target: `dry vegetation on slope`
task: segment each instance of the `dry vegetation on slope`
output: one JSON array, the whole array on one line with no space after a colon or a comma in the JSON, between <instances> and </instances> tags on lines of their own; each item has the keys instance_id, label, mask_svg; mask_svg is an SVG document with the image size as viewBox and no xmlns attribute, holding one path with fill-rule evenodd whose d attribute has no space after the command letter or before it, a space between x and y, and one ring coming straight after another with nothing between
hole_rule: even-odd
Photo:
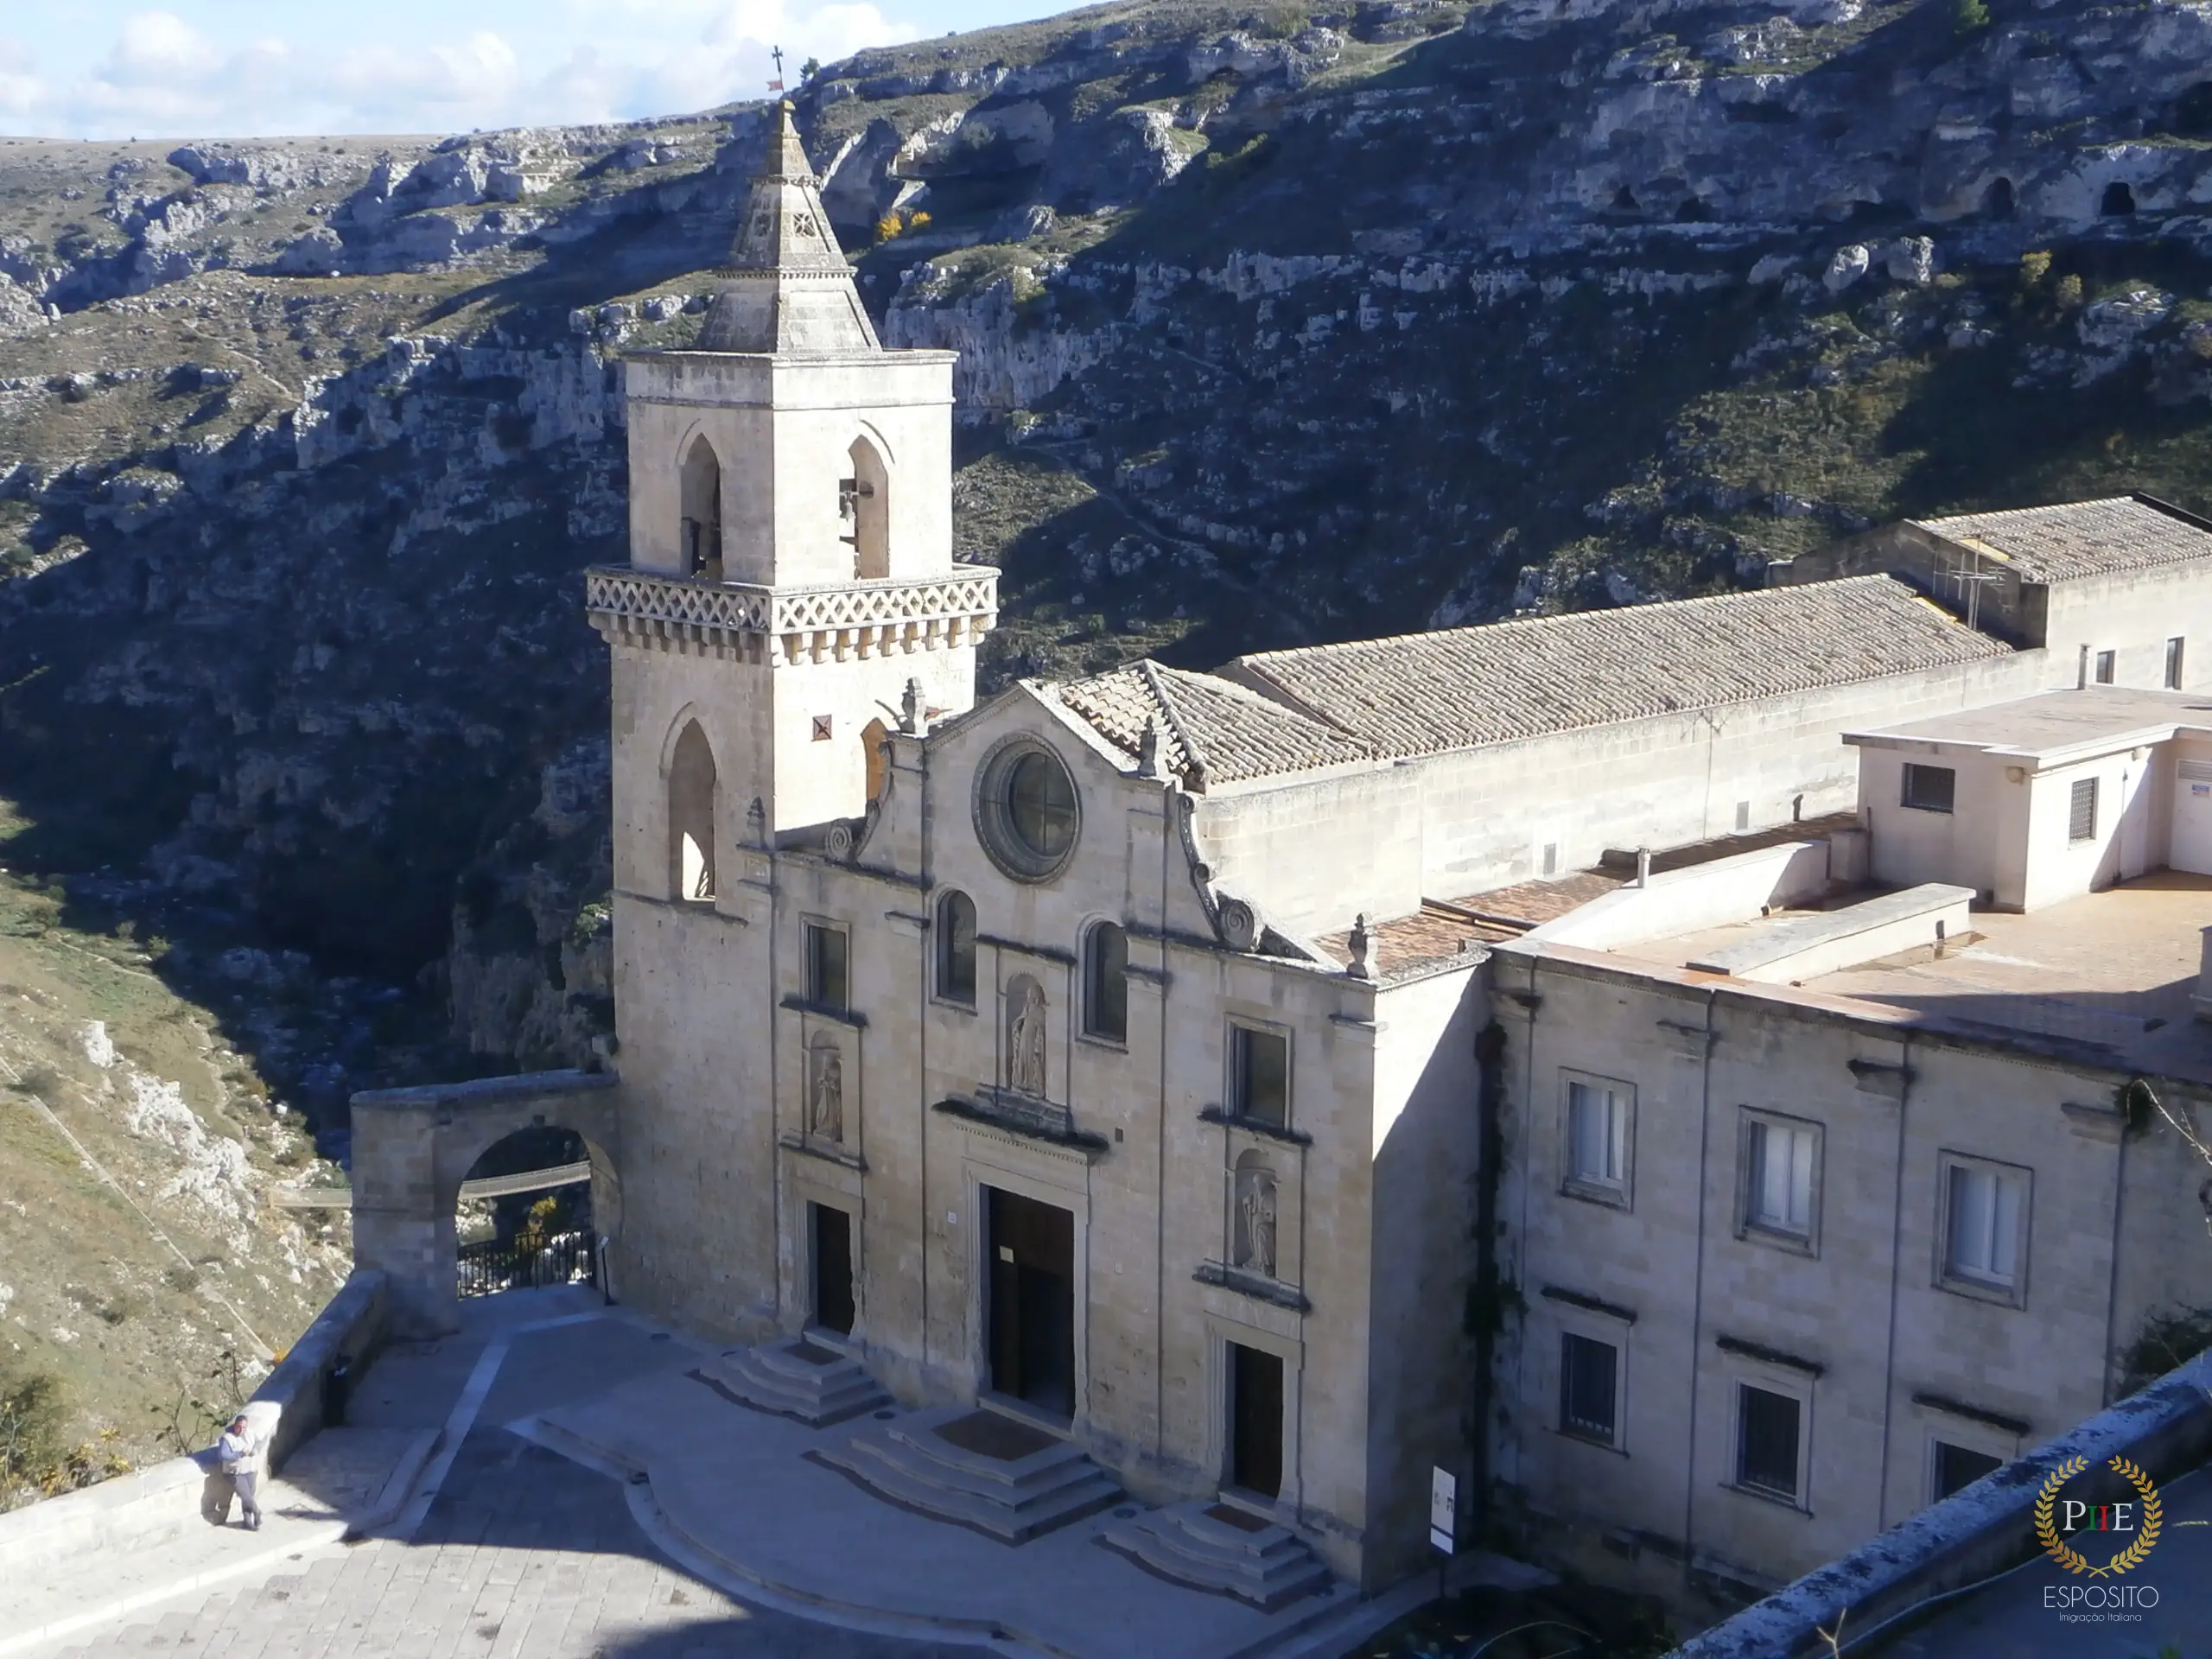
<instances>
[{"instance_id":1,"label":"dry vegetation on slope","mask_svg":"<svg viewBox=\"0 0 2212 1659\"><path fill-rule=\"evenodd\" d=\"M248 1058L222 1039L214 1016L170 993L152 971L162 945L67 925L64 900L35 878L0 872L0 1506L208 1441L211 1414L232 1407L311 1319L342 1277L350 1245L343 1211L291 1212L270 1207L273 1183L313 1179L317 1165L301 1120L271 1100Z\"/></svg>"}]
</instances>

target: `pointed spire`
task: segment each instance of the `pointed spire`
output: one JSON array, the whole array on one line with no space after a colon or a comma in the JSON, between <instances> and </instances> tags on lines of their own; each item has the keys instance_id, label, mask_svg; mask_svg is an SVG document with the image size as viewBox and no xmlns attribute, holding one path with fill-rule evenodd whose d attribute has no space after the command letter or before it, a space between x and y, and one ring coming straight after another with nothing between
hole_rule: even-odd
<instances>
[{"instance_id":1,"label":"pointed spire","mask_svg":"<svg viewBox=\"0 0 2212 1659\"><path fill-rule=\"evenodd\" d=\"M702 350L743 353L838 355L882 349L853 285L852 274L835 237L794 123L792 105L784 100L770 114L761 161L697 344Z\"/></svg>"}]
</instances>

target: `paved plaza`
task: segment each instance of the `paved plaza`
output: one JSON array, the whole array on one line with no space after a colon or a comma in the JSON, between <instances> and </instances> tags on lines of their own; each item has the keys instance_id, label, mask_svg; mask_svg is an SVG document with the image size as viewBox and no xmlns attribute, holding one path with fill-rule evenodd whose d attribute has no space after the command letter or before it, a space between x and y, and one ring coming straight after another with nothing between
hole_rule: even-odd
<instances>
[{"instance_id":1,"label":"paved plaza","mask_svg":"<svg viewBox=\"0 0 2212 1659\"><path fill-rule=\"evenodd\" d=\"M735 1406L689 1374L716 1352L567 1288L495 1296L465 1305L466 1329L447 1341L388 1349L365 1375L346 1426L311 1440L264 1493L270 1520L260 1534L189 1522L173 1540L130 1554L102 1553L34 1584L0 1587L0 1656L12 1659L144 1653L243 1659L318 1659L405 1654L431 1659L691 1659L691 1656L910 1659L991 1651L1087 1656L1332 1653L1413 1605L1434 1583L1359 1605L1344 1591L1272 1615L1162 1580L1096 1543L1105 1516L1014 1547L885 1503L809 1454L834 1434ZM386 1513L372 1525L349 1528L381 1492Z\"/></svg>"}]
</instances>

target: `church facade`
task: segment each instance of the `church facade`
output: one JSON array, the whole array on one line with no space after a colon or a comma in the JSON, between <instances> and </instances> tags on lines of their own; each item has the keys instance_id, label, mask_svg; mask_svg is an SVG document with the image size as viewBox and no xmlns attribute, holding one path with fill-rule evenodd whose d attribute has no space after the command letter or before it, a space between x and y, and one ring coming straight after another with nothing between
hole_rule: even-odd
<instances>
[{"instance_id":1,"label":"church facade","mask_svg":"<svg viewBox=\"0 0 2212 1659\"><path fill-rule=\"evenodd\" d=\"M686 1325L747 1341L805 1336L912 1404L976 1402L1078 1446L1142 1500L1201 1499L1288 1529L1338 1574L1371 1590L1424 1559L1432 1467L1456 1471L1471 1515L1501 1489L1569 1555L1616 1533L1757 1584L1831 1551L1829 1532L1734 1516L1702 1546L1669 1506L1737 1452L1669 1446L1665 1402L1734 1386L1696 1363L1700 1319L1730 1340L1719 1358L1807 1397L1838 1363L1802 1356L1825 1303L1878 1325L1853 1275L1856 1237L1895 1230L1873 1198L1826 1211L1827 1272L1792 1288L1794 1341L1713 1312L1733 1295L1765 1308L1760 1259L1676 1307L1703 1236L1700 1192L1725 1211L1739 1190L1664 1104L1702 1077L1711 1041L1684 1014L1712 973L1544 938L1546 926L1621 888L1620 849L1703 848L1765 862L1649 891L1698 895L1603 946L1796 906L1806 859L1845 883L1869 813L1851 732L1900 730L2081 683L2196 689L2212 658L2212 534L2153 505L2119 513L2133 531L2199 537L2152 573L1984 552L2011 569L2000 614L1968 622L1936 566L1902 579L1877 555L1752 593L1254 656L1200 675L1147 662L1068 685L1026 681L976 704L976 646L996 620L996 572L952 557L950 354L883 350L859 302L785 111L696 348L630 358L631 563L590 575L588 613L612 649L621 1220L610 1249L618 1294ZM1916 1303L1922 1379L1862 1390L1833 1420L1864 1427L1924 1395L2007 1424L1985 1370L1944 1350L1940 1297ZM1768 1082L1788 1076L1801 1022L1841 1019L1777 993L1757 1014ZM1624 1332L1687 1342L1680 1381L1630 1383ZM1853 1110L1905 1064L1873 1049L1830 1055ZM2005 1065L2045 1065L1993 1038L1961 1089L1986 1103ZM2111 1340L2063 1360L2084 1402L2112 1387ZM1851 1525L1926 1499L1919 1476L1895 1475ZM2157 603L2101 604L2099 582L2157 594ZM2094 1319L2068 1291L2069 1341ZM1829 1157L1879 1139L1835 1130Z\"/></svg>"}]
</instances>

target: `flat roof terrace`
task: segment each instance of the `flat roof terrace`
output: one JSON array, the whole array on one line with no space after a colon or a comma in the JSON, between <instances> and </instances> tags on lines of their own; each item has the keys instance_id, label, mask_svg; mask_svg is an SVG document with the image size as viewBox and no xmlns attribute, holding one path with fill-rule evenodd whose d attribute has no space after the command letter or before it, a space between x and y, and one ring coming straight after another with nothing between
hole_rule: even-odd
<instances>
[{"instance_id":1,"label":"flat roof terrace","mask_svg":"<svg viewBox=\"0 0 2212 1659\"><path fill-rule=\"evenodd\" d=\"M2212 731L2212 699L2195 693L2089 686L1941 715L1916 721L1843 734L1846 744L1896 746L1912 742L1953 745L2050 764L2107 753L2115 747L2167 741L2183 730Z\"/></svg>"},{"instance_id":2,"label":"flat roof terrace","mask_svg":"<svg viewBox=\"0 0 2212 1659\"><path fill-rule=\"evenodd\" d=\"M2152 1074L2212 1084L2212 1028L2195 1018L2190 998L2197 984L2205 927L2212 926L2212 876L2162 871L2029 913L1976 911L1967 944L1913 950L1807 978L1802 988L1907 1011L1955 1029L1999 1038L2051 1038L2103 1049L2112 1065ZM1614 955L1680 969L1811 911L1787 911L1742 923L1620 947ZM1866 899L1864 891L1839 896L1838 905Z\"/></svg>"}]
</instances>

